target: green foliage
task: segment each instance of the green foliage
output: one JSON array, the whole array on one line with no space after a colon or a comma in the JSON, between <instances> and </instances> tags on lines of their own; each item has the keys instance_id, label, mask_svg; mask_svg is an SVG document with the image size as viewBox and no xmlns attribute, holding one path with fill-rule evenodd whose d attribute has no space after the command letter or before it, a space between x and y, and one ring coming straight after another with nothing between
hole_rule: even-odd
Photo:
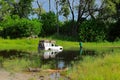
<instances>
[{"instance_id":1,"label":"green foliage","mask_svg":"<svg viewBox=\"0 0 120 80\"><path fill-rule=\"evenodd\" d=\"M20 18L28 18L30 13L32 12L32 1L34 0L20 0L18 3L14 2L11 4L15 7L11 10L11 14L14 15L19 15Z\"/></svg>"},{"instance_id":2,"label":"green foliage","mask_svg":"<svg viewBox=\"0 0 120 80\"><path fill-rule=\"evenodd\" d=\"M64 23L60 22L62 23L59 22L59 35L55 33L56 34L50 35L51 33L48 34L51 36L48 36L49 38L61 40L74 41L78 41L78 36L72 36L72 32L73 26L72 25L72 21L65 21ZM76 23L75 21L74 23ZM45 34L45 33L44 32L44 34Z\"/></svg>"},{"instance_id":3,"label":"green foliage","mask_svg":"<svg viewBox=\"0 0 120 80\"><path fill-rule=\"evenodd\" d=\"M110 27L109 35L108 33L109 39L110 41L114 41L120 38L120 29L119 24L120 26L120 19L119 21L112 25L111 29Z\"/></svg>"},{"instance_id":4,"label":"green foliage","mask_svg":"<svg viewBox=\"0 0 120 80\"><path fill-rule=\"evenodd\" d=\"M61 26L63 27L60 27L60 33L63 35L69 35L67 36L71 35L73 25L72 27L72 25L71 21L68 21L64 22L65 23Z\"/></svg>"},{"instance_id":5,"label":"green foliage","mask_svg":"<svg viewBox=\"0 0 120 80\"><path fill-rule=\"evenodd\" d=\"M14 1L18 1L18 0L4 0L0 0L0 8L1 6L0 11L0 18L2 18L7 15L19 15L20 18L28 18L30 13L31 13L32 9L32 1L34 0L19 0L19 1L18 3Z\"/></svg>"},{"instance_id":6,"label":"green foliage","mask_svg":"<svg viewBox=\"0 0 120 80\"><path fill-rule=\"evenodd\" d=\"M39 56L35 55L34 55L30 58L30 62L31 62L29 67L37 67L41 65L41 61Z\"/></svg>"},{"instance_id":7,"label":"green foliage","mask_svg":"<svg viewBox=\"0 0 120 80\"><path fill-rule=\"evenodd\" d=\"M64 34L60 33L62 34L57 35L59 34L55 34L49 37L50 38L60 40L73 41L78 41L77 37L78 39L78 37L73 36L75 37L68 35Z\"/></svg>"},{"instance_id":8,"label":"green foliage","mask_svg":"<svg viewBox=\"0 0 120 80\"><path fill-rule=\"evenodd\" d=\"M120 7L119 9L120 1L120 0L104 0L106 1L102 0L103 1L103 5L100 7L104 8L100 10L99 13L99 18L103 19L103 20L111 22L112 21L113 22L115 21L119 18L120 14L119 16L120 10L119 12Z\"/></svg>"},{"instance_id":9,"label":"green foliage","mask_svg":"<svg viewBox=\"0 0 120 80\"><path fill-rule=\"evenodd\" d=\"M32 15L37 14L38 18L38 21L41 17L41 14L43 14L47 12L41 7L39 8L34 8L32 14Z\"/></svg>"},{"instance_id":10,"label":"green foliage","mask_svg":"<svg viewBox=\"0 0 120 80\"><path fill-rule=\"evenodd\" d=\"M120 67L120 58L119 60L120 54L115 52L113 54L109 55L105 55L105 56L101 58L102 57L99 57L95 58L97 57L92 57L88 56L84 57L83 61L81 61L76 65L74 65L73 69L69 71L69 76L72 78L70 79L77 80L115 80L113 79L118 80L120 79L119 75L120 73L119 69L120 69L119 65Z\"/></svg>"},{"instance_id":11,"label":"green foliage","mask_svg":"<svg viewBox=\"0 0 120 80\"><path fill-rule=\"evenodd\" d=\"M87 20L89 21L84 21L79 28L79 37L80 41L85 41L83 42L87 41L91 41L89 42L94 41L102 41L106 39L105 36L106 38L106 32L107 34L106 30L105 25L102 21L94 20Z\"/></svg>"},{"instance_id":12,"label":"green foliage","mask_svg":"<svg viewBox=\"0 0 120 80\"><path fill-rule=\"evenodd\" d=\"M105 9L106 7L107 12L109 12L109 14L113 14L116 13L116 6L114 1L112 0L106 0L106 4L107 2Z\"/></svg>"},{"instance_id":13,"label":"green foliage","mask_svg":"<svg viewBox=\"0 0 120 80\"><path fill-rule=\"evenodd\" d=\"M4 16L12 14L10 12L11 9L12 11L13 7L13 6L8 3L8 2L4 0L0 0L0 19L1 21L4 17Z\"/></svg>"},{"instance_id":14,"label":"green foliage","mask_svg":"<svg viewBox=\"0 0 120 80\"><path fill-rule=\"evenodd\" d=\"M70 15L69 5L67 0L60 0L59 4L61 7L60 12L59 10L60 15L63 15L67 20L69 13Z\"/></svg>"},{"instance_id":15,"label":"green foliage","mask_svg":"<svg viewBox=\"0 0 120 80\"><path fill-rule=\"evenodd\" d=\"M41 31L43 31L41 35L43 36L48 35L50 35L56 33L56 31L57 25L56 27L57 23L57 17L54 12L49 12L41 15L41 20L43 24L43 30Z\"/></svg>"},{"instance_id":16,"label":"green foliage","mask_svg":"<svg viewBox=\"0 0 120 80\"><path fill-rule=\"evenodd\" d=\"M4 20L5 21L2 21L1 25L3 28L3 30L1 32L1 36L5 37L5 39L8 35L11 39L12 38L27 37L33 35L37 35L41 32L42 24L36 20L29 20L24 18L20 19L18 16L14 16L10 17L11 16L6 16Z\"/></svg>"},{"instance_id":17,"label":"green foliage","mask_svg":"<svg viewBox=\"0 0 120 80\"><path fill-rule=\"evenodd\" d=\"M3 65L4 68L10 71L12 70L13 71L20 71L24 70L29 67L30 63L31 65L30 60L27 60L23 58L21 59L15 58L17 59L7 60L8 59L4 60Z\"/></svg>"}]
</instances>

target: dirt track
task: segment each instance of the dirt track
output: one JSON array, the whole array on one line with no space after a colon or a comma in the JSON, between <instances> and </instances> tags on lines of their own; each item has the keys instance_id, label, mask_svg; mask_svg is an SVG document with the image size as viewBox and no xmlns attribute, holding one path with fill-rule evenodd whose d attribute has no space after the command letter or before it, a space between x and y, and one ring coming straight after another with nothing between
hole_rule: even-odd
<instances>
[{"instance_id":1,"label":"dirt track","mask_svg":"<svg viewBox=\"0 0 120 80\"><path fill-rule=\"evenodd\" d=\"M49 72L48 74L45 74L45 76L39 73L35 72L21 72L17 73L19 72L16 73L12 72L8 72L4 70L0 70L0 80L50 80L48 76Z\"/></svg>"},{"instance_id":2,"label":"dirt track","mask_svg":"<svg viewBox=\"0 0 120 80\"><path fill-rule=\"evenodd\" d=\"M47 71L37 72L15 72L17 73L13 72L9 72L2 69L0 69L0 80L57 80L61 79L66 80L71 80L69 79L64 76L60 76L60 74L55 71L50 72L52 71L51 70Z\"/></svg>"}]
</instances>

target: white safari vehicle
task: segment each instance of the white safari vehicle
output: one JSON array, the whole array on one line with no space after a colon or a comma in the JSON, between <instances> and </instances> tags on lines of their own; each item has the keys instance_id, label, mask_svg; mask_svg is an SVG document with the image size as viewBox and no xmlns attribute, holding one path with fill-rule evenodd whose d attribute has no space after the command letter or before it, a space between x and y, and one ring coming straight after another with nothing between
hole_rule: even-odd
<instances>
[{"instance_id":1,"label":"white safari vehicle","mask_svg":"<svg viewBox=\"0 0 120 80\"><path fill-rule=\"evenodd\" d=\"M39 42L38 49L41 50L50 50L59 52L63 51L63 47L61 46L57 46L55 43L55 41L45 40L40 40Z\"/></svg>"}]
</instances>

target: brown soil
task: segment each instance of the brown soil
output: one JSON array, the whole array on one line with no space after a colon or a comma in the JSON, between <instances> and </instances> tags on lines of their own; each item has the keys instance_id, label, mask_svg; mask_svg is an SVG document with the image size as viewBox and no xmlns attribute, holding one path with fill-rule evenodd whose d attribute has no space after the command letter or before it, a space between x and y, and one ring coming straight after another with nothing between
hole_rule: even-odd
<instances>
[{"instance_id":1,"label":"brown soil","mask_svg":"<svg viewBox=\"0 0 120 80\"><path fill-rule=\"evenodd\" d=\"M28 72L30 71L24 72L9 72L2 69L0 69L0 80L53 80L51 79L50 79L50 75L53 74L54 74L58 72L62 72L59 70L52 70L50 69L42 71L36 72ZM68 79L62 79L65 80L70 80ZM63 78L65 78L64 76Z\"/></svg>"},{"instance_id":2,"label":"brown soil","mask_svg":"<svg viewBox=\"0 0 120 80\"><path fill-rule=\"evenodd\" d=\"M0 70L0 80L50 80L48 76L49 76L49 73L45 74L47 73L41 72L9 72L4 70Z\"/></svg>"}]
</instances>

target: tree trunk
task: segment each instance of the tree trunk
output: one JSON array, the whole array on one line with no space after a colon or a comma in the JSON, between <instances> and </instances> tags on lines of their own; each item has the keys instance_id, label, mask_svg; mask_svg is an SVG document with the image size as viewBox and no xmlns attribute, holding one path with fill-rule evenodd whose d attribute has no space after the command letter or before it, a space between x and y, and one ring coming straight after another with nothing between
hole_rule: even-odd
<instances>
[{"instance_id":1,"label":"tree trunk","mask_svg":"<svg viewBox=\"0 0 120 80\"><path fill-rule=\"evenodd\" d=\"M37 4L39 8L39 13L38 18L40 21L41 11L42 13L41 6L38 1L39 0L37 0Z\"/></svg>"},{"instance_id":2,"label":"tree trunk","mask_svg":"<svg viewBox=\"0 0 120 80\"><path fill-rule=\"evenodd\" d=\"M57 26L57 35L59 35L59 27L58 23L59 19L58 12L59 14L58 9L58 0L56 0L56 9L57 21L56 28Z\"/></svg>"},{"instance_id":3,"label":"tree trunk","mask_svg":"<svg viewBox=\"0 0 120 80\"><path fill-rule=\"evenodd\" d=\"M49 1L49 13L51 10L51 4L50 0Z\"/></svg>"},{"instance_id":4,"label":"tree trunk","mask_svg":"<svg viewBox=\"0 0 120 80\"><path fill-rule=\"evenodd\" d=\"M74 23L74 8L72 8L73 6L74 0L73 0L72 5L71 7L70 2L71 1L67 0L69 6L72 16L72 20Z\"/></svg>"}]
</instances>

